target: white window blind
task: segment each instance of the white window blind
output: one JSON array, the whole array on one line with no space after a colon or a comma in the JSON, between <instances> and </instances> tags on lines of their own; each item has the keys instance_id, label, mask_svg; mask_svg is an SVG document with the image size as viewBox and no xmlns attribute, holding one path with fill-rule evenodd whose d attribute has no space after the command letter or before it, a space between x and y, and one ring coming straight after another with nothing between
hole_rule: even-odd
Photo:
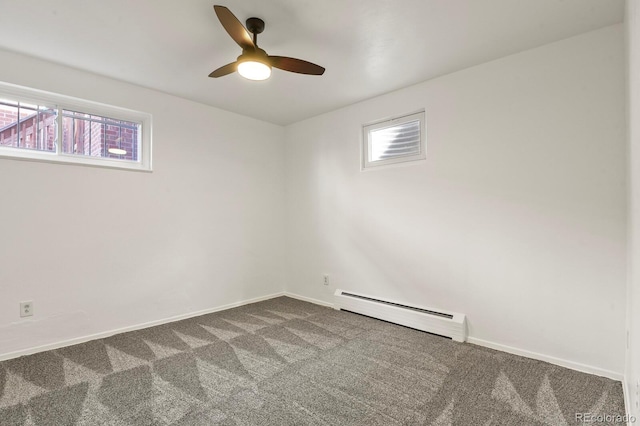
<instances>
[{"instance_id":1,"label":"white window blind","mask_svg":"<svg viewBox=\"0 0 640 426\"><path fill-rule=\"evenodd\" d=\"M424 112L417 113L364 126L363 143L363 169L382 165L408 161L418 160L426 158L426 149L424 129Z\"/></svg>"}]
</instances>

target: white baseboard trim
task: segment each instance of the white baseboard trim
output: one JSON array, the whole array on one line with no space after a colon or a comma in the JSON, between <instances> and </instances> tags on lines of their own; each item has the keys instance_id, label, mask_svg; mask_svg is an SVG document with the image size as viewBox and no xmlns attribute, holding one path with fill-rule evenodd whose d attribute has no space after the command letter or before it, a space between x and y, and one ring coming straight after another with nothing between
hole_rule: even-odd
<instances>
[{"instance_id":1,"label":"white baseboard trim","mask_svg":"<svg viewBox=\"0 0 640 426\"><path fill-rule=\"evenodd\" d=\"M319 305L332 308L335 306L332 303L326 302L316 299L284 291L284 296L290 297L299 300Z\"/></svg>"},{"instance_id":2,"label":"white baseboard trim","mask_svg":"<svg viewBox=\"0 0 640 426\"><path fill-rule=\"evenodd\" d=\"M206 314L217 312L249 304L271 299L285 295L284 291L272 294L236 302L216 307L162 319L111 330L71 339L16 351L3 354L0 354L0 362L18 357L61 348L108 337L118 334L142 329L150 327L182 320Z\"/></svg>"},{"instance_id":3,"label":"white baseboard trim","mask_svg":"<svg viewBox=\"0 0 640 426\"><path fill-rule=\"evenodd\" d=\"M582 372L609 378L617 381L621 381L625 378L622 373L608 370L551 356L517 348L472 337L468 337L466 342L473 344L524 357L547 362L553 364L563 367Z\"/></svg>"}]
</instances>

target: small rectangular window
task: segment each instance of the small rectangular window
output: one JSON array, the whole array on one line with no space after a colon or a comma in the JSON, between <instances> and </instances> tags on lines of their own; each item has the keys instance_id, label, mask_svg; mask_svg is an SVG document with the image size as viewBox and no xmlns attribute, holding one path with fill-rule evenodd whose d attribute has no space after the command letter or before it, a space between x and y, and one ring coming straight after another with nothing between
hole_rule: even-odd
<instances>
[{"instance_id":1,"label":"small rectangular window","mask_svg":"<svg viewBox=\"0 0 640 426\"><path fill-rule=\"evenodd\" d=\"M420 112L363 126L362 163L364 169L390 164L426 159L425 112Z\"/></svg>"},{"instance_id":2,"label":"small rectangular window","mask_svg":"<svg viewBox=\"0 0 640 426\"><path fill-rule=\"evenodd\" d=\"M4 83L0 83L0 157L80 164L138 170L151 170L151 116L148 114Z\"/></svg>"}]
</instances>

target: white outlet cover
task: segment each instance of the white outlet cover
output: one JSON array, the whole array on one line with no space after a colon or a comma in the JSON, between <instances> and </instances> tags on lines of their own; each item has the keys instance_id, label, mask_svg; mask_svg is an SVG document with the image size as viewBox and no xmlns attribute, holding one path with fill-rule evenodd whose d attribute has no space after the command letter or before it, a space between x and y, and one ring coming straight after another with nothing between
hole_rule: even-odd
<instances>
[{"instance_id":1,"label":"white outlet cover","mask_svg":"<svg viewBox=\"0 0 640 426\"><path fill-rule=\"evenodd\" d=\"M23 317L33 316L33 301L27 301L25 302L21 302L20 305L20 316Z\"/></svg>"}]
</instances>

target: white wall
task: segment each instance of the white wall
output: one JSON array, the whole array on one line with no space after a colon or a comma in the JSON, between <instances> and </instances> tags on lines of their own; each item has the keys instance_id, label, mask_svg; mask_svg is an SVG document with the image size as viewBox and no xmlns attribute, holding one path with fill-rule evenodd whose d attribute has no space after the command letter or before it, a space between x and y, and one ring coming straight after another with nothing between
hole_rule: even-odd
<instances>
[{"instance_id":1,"label":"white wall","mask_svg":"<svg viewBox=\"0 0 640 426\"><path fill-rule=\"evenodd\" d=\"M629 95L628 99L629 159L629 243L628 315L629 345L627 352L625 374L625 380L628 402L628 411L636 417L640 419L640 352L640 262L638 258L640 254L640 124L638 117L640 110L640 7L636 1L627 1L626 15L628 72Z\"/></svg>"},{"instance_id":2,"label":"white wall","mask_svg":"<svg viewBox=\"0 0 640 426\"><path fill-rule=\"evenodd\" d=\"M570 364L614 377L621 377L624 361L626 237L624 37L622 25L616 25L438 78L286 127L286 150L288 291L330 303L335 287L416 304L467 313L470 336L477 342L498 344L566 361ZM427 162L364 172L359 171L361 124L417 110L426 108L428 135ZM322 273L331 274L331 288L322 286Z\"/></svg>"},{"instance_id":3,"label":"white wall","mask_svg":"<svg viewBox=\"0 0 640 426\"><path fill-rule=\"evenodd\" d=\"M24 349L193 312L283 291L284 142L283 128L146 89L7 52L0 52L0 80L21 85L153 113L153 173L145 173L66 165L0 159L0 355ZM19 319L19 301L34 300L35 317L24 320ZM211 91L217 90L212 80Z\"/></svg>"}]
</instances>

